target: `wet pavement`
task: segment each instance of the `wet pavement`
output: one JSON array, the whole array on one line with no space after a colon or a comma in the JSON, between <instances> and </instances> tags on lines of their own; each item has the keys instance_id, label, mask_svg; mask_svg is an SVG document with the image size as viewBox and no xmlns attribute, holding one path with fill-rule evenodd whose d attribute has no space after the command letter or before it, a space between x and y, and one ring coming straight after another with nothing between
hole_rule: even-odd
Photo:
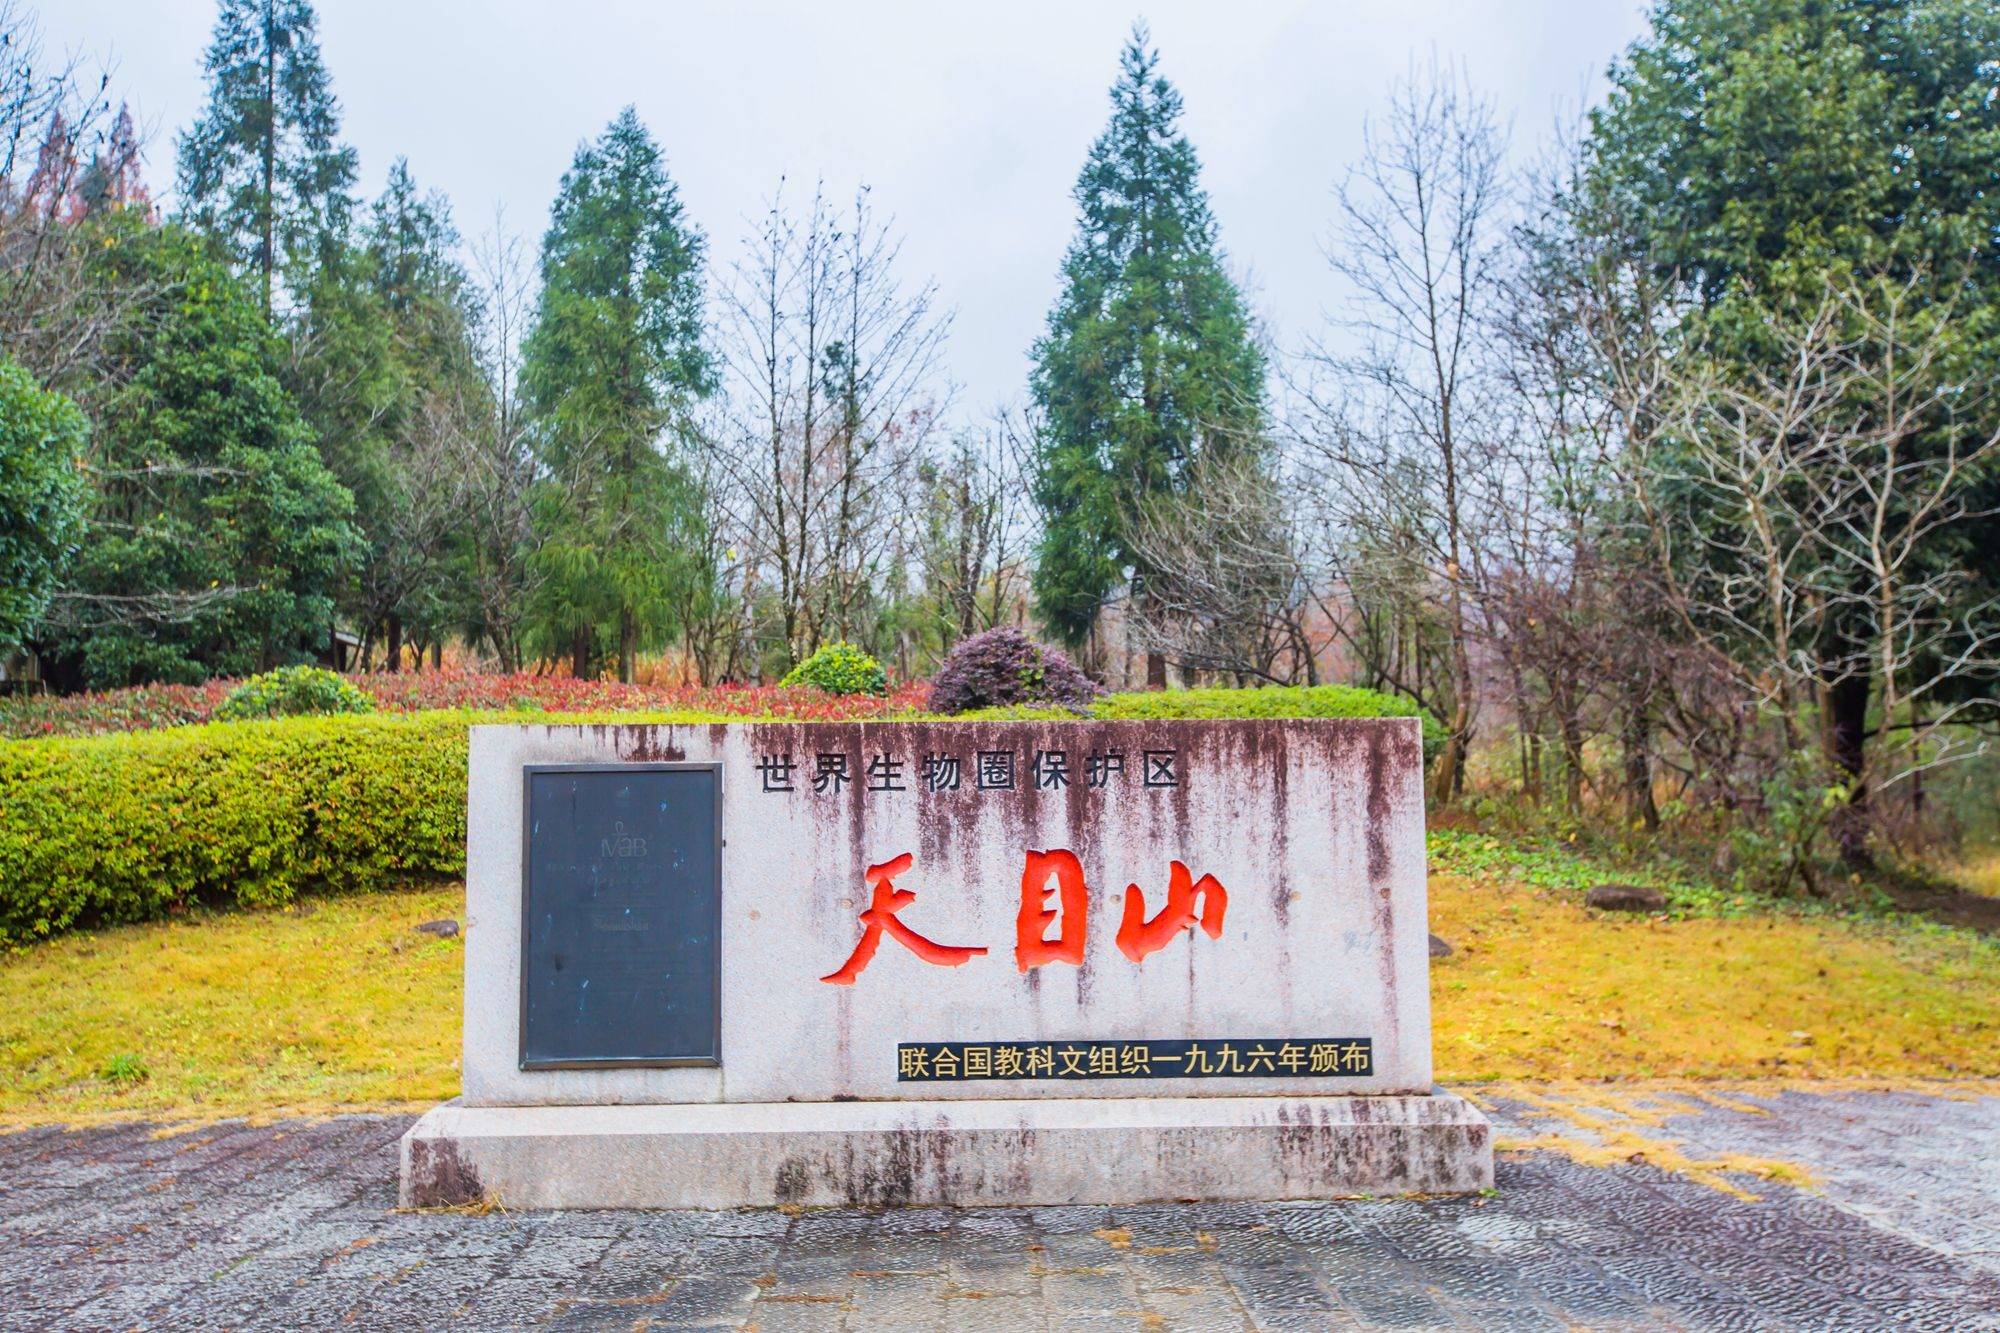
<instances>
[{"instance_id":1,"label":"wet pavement","mask_svg":"<svg viewBox=\"0 0 2000 1333\"><path fill-rule=\"evenodd\" d=\"M1500 1153L1497 1192L1485 1198L1092 1208L687 1213L399 1213L394 1208L395 1143L408 1118L354 1117L256 1127L229 1123L163 1136L144 1126L0 1134L0 1329L607 1329L1232 1329L1409 1328L2000 1329L2000 1096L1989 1086L1948 1091L1597 1095L1524 1088L1484 1091L1502 1141L1544 1145Z\"/></svg>"}]
</instances>

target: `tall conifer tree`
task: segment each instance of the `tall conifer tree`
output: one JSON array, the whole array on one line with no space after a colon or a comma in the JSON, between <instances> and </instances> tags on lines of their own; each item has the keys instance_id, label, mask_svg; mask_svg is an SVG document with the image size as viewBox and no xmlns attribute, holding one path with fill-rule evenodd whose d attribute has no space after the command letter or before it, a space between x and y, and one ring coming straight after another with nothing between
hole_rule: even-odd
<instances>
[{"instance_id":1,"label":"tall conifer tree","mask_svg":"<svg viewBox=\"0 0 2000 1333\"><path fill-rule=\"evenodd\" d=\"M1182 98L1164 77L1144 26L1136 26L1122 53L1109 124L1093 145L1074 189L1080 222L1063 264L1063 290L1035 347L1031 389L1041 417L1033 495L1045 521L1034 582L1038 609L1050 628L1073 644L1088 636L1100 607L1129 568L1135 597L1143 598L1149 577L1124 535L1133 506L1147 497L1176 491L1204 451L1245 446L1262 424L1265 366L1242 295L1225 271L1194 148L1178 127ZM1164 661L1151 661L1148 677L1163 683Z\"/></svg>"},{"instance_id":2,"label":"tall conifer tree","mask_svg":"<svg viewBox=\"0 0 2000 1333\"><path fill-rule=\"evenodd\" d=\"M308 0L223 0L203 65L210 83L208 101L197 122L178 140L178 188L191 223L223 239L238 261L258 274L266 319L273 310L275 284L284 277L299 285L343 234L351 208L356 162L353 150L337 143L339 110L319 51L316 15Z\"/></svg>"},{"instance_id":3,"label":"tall conifer tree","mask_svg":"<svg viewBox=\"0 0 2000 1333\"><path fill-rule=\"evenodd\" d=\"M356 487L361 522L371 541L371 555L361 588L363 613L384 631L391 670L398 666L406 630L415 632L419 653L427 641L436 652L450 631L467 618L468 595L464 575L466 463L461 450L491 424L489 392L479 367L473 332L478 318L468 276L458 258L459 237L444 196L420 190L404 159L396 159L348 266L353 296L386 332L389 397L378 421L380 435L379 508L366 488Z\"/></svg>"},{"instance_id":4,"label":"tall conifer tree","mask_svg":"<svg viewBox=\"0 0 2000 1333\"><path fill-rule=\"evenodd\" d=\"M710 390L714 374L703 341L703 235L687 221L659 149L629 106L595 143L580 148L559 189L541 254L542 289L534 327L524 345L522 380L547 481L538 506L545 577L534 618L545 647L566 650L578 675L588 674L606 640L615 647L620 678L630 680L637 650L666 636L679 580L693 576L681 537L693 519L686 475L671 456L672 432L689 400Z\"/></svg>"}]
</instances>

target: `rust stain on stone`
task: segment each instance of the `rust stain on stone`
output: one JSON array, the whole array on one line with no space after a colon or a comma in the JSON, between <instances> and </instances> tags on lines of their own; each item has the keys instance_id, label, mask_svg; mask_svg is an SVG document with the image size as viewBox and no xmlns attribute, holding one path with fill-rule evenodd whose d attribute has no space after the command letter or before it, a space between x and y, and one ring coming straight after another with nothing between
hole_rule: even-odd
<instances>
[{"instance_id":1,"label":"rust stain on stone","mask_svg":"<svg viewBox=\"0 0 2000 1333\"><path fill-rule=\"evenodd\" d=\"M610 738L618 753L626 760L644 763L677 763L686 761L686 750L675 743L674 726L655 724L616 724L612 729Z\"/></svg>"},{"instance_id":2,"label":"rust stain on stone","mask_svg":"<svg viewBox=\"0 0 2000 1333\"><path fill-rule=\"evenodd\" d=\"M449 1207L476 1204L485 1200L485 1191L476 1168L462 1155L456 1141L448 1138L413 1138L410 1143L410 1164L407 1178L411 1205L418 1207Z\"/></svg>"},{"instance_id":3,"label":"rust stain on stone","mask_svg":"<svg viewBox=\"0 0 2000 1333\"><path fill-rule=\"evenodd\" d=\"M1397 976L1394 957L1392 855L1386 830L1396 802L1392 784L1396 755L1392 752L1398 740L1393 723L1377 722L1366 724L1367 746L1366 778L1367 790L1366 850L1371 910L1376 938L1378 973L1383 996L1383 1020L1388 1030L1384 1037L1392 1049L1398 1045Z\"/></svg>"},{"instance_id":4,"label":"rust stain on stone","mask_svg":"<svg viewBox=\"0 0 2000 1333\"><path fill-rule=\"evenodd\" d=\"M1269 794L1268 801L1259 804L1274 816L1271 826L1264 831L1272 840L1274 873L1266 887L1282 938L1290 923L1290 897L1294 887L1290 881L1289 852L1290 831L1289 788L1290 749L1286 727L1274 721L1259 721L1244 732L1246 754L1241 764L1255 782L1263 782Z\"/></svg>"},{"instance_id":5,"label":"rust stain on stone","mask_svg":"<svg viewBox=\"0 0 2000 1333\"><path fill-rule=\"evenodd\" d=\"M776 1171L773 1183L773 1196L780 1205L794 1204L808 1202L811 1191L811 1174L809 1166L803 1158L792 1156L783 1160Z\"/></svg>"},{"instance_id":6,"label":"rust stain on stone","mask_svg":"<svg viewBox=\"0 0 2000 1333\"><path fill-rule=\"evenodd\" d=\"M914 747L915 732L911 731L909 753L914 763L909 784L919 801L917 815L919 864L933 864L950 856L965 812L960 803L965 800L965 789L971 780L972 759L970 747L966 745L964 728L929 728L930 741L920 754ZM960 786L956 789L930 790L923 768L925 758L934 754L941 762L956 762Z\"/></svg>"}]
</instances>

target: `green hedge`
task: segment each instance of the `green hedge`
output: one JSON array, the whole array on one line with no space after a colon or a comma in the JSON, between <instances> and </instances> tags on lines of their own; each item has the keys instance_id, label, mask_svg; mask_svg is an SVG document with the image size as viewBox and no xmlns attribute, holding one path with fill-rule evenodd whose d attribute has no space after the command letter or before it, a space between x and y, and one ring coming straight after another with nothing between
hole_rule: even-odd
<instances>
[{"instance_id":1,"label":"green hedge","mask_svg":"<svg viewBox=\"0 0 2000 1333\"><path fill-rule=\"evenodd\" d=\"M462 874L464 860L467 715L457 713L298 719L217 724L113 736L0 743L0 944L19 944L81 923L149 920L196 900L276 905L306 891L368 887L410 878Z\"/></svg>"},{"instance_id":2,"label":"green hedge","mask_svg":"<svg viewBox=\"0 0 2000 1333\"><path fill-rule=\"evenodd\" d=\"M436 712L297 718L209 724L95 737L0 741L0 947L18 945L79 925L152 920L196 901L274 906L304 893L371 887L464 873L467 728L474 723L706 722L752 720L691 713L584 715ZM1365 690L1328 686L1291 689L1169 691L1105 696L1088 711L1098 718L1356 717L1411 715L1415 705ZM1076 718L1078 713L1059 709L1003 709L962 718ZM1427 716L1423 722L1427 760L1443 731Z\"/></svg>"},{"instance_id":3,"label":"green hedge","mask_svg":"<svg viewBox=\"0 0 2000 1333\"><path fill-rule=\"evenodd\" d=\"M1409 699L1357 687L1325 685L1247 689L1212 688L1121 693L1104 696L1083 710L1014 707L982 710L962 715L964 720L1051 719L1086 717L1101 719L1357 718L1417 716L1421 721L1425 763L1429 763L1442 748L1447 734L1443 725Z\"/></svg>"}]
</instances>

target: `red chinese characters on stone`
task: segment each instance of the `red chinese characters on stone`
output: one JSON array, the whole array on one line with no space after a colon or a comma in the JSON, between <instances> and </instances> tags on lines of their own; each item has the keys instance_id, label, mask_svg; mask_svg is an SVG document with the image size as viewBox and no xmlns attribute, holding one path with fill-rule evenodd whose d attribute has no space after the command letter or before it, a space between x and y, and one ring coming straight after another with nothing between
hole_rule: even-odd
<instances>
[{"instance_id":1,"label":"red chinese characters on stone","mask_svg":"<svg viewBox=\"0 0 2000 1333\"><path fill-rule=\"evenodd\" d=\"M820 979L833 985L852 985L874 956L886 931L925 962L945 966L958 966L989 951L985 947L943 946L917 933L898 919L896 913L916 900L915 892L896 889L892 879L910 869L914 857L906 852L884 863L868 867L864 875L873 892L869 908L859 915L865 930L850 956L839 970Z\"/></svg>"},{"instance_id":2,"label":"red chinese characters on stone","mask_svg":"<svg viewBox=\"0 0 2000 1333\"><path fill-rule=\"evenodd\" d=\"M1050 851L1028 851L1021 883L1021 902L1016 922L1017 938L1015 953L1018 971L1024 972L1050 962L1066 962L1079 966L1083 963L1087 928L1088 892L1080 862L1073 853L1063 848ZM1048 906L1050 882L1054 880L1057 906L1053 909ZM1046 937L1050 924L1059 922L1058 935L1053 939Z\"/></svg>"},{"instance_id":3,"label":"red chinese characters on stone","mask_svg":"<svg viewBox=\"0 0 2000 1333\"><path fill-rule=\"evenodd\" d=\"M1144 920L1144 896L1137 884L1128 885L1116 942L1121 952L1135 964L1167 946L1177 935L1198 923L1211 940L1220 938L1228 902L1226 889L1212 874L1205 874L1195 882L1188 867L1177 859L1171 863L1166 903L1151 921Z\"/></svg>"},{"instance_id":4,"label":"red chinese characters on stone","mask_svg":"<svg viewBox=\"0 0 2000 1333\"><path fill-rule=\"evenodd\" d=\"M1020 973L1053 962L1084 964L1089 914L1089 893L1080 859L1068 849L1028 851L1020 884L1020 904L1016 919L1015 962ZM1172 943L1176 936L1198 925L1212 939L1220 939L1228 903L1227 890L1211 873L1195 878L1184 862L1171 862L1167 893L1161 911L1147 921L1143 894L1136 884L1127 886L1116 942L1121 952L1135 964ZM936 944L901 921L896 914L916 900L916 892L897 889L893 879L912 868L913 854L907 853L866 869L865 877L872 890L870 906L860 914L863 934L841 969L820 979L828 984L851 985L873 959L886 932L926 963L955 967L988 952L988 948Z\"/></svg>"}]
</instances>

